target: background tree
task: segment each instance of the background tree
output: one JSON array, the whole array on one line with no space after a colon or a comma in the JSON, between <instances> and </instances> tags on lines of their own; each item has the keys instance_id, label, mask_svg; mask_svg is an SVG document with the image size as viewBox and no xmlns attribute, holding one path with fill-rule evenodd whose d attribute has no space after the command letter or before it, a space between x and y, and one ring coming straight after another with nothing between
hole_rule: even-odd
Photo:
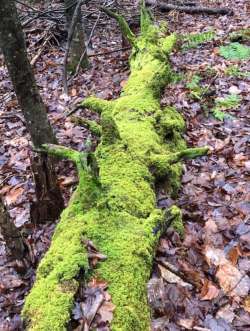
<instances>
[{"instance_id":1,"label":"background tree","mask_svg":"<svg viewBox=\"0 0 250 331\"><path fill-rule=\"evenodd\" d=\"M67 63L67 71L75 71L76 68L82 56L81 64L80 66L84 68L88 66L88 58L85 43L85 33L84 31L81 10L81 6L76 5L82 0L77 1L73 0L64 0L65 8L65 12L67 23L68 36L71 40L70 44L69 57ZM74 29L70 31L72 20L77 7L77 12L76 23ZM70 36L71 31L73 36Z\"/></svg>"},{"instance_id":2,"label":"background tree","mask_svg":"<svg viewBox=\"0 0 250 331\"><path fill-rule=\"evenodd\" d=\"M4 57L17 97L20 106L25 118L27 128L30 134L33 145L37 148L45 143L55 143L56 139L47 117L46 108L39 93L27 54L24 37L14 1L0 0L0 44ZM63 207L63 199L55 175L53 159L44 156L34 159L33 168L35 172L36 189L38 202L34 205L32 214L36 221L40 220L52 220L58 217Z\"/></svg>"}]
</instances>

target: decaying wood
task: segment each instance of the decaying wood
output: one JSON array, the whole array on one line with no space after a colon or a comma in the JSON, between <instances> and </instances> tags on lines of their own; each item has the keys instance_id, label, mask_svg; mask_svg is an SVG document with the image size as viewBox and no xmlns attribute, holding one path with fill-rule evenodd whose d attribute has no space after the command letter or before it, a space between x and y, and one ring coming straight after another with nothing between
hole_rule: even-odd
<instances>
[{"instance_id":1,"label":"decaying wood","mask_svg":"<svg viewBox=\"0 0 250 331\"><path fill-rule=\"evenodd\" d=\"M50 248L38 267L36 281L25 302L23 312L29 331L66 331L79 283L79 275L84 275L108 284L109 290L115 309L111 327L111 331L145 331L150 329L150 312L147 302L146 286L150 276L155 248L166 224L170 223L181 235L183 228L180 209L176 206L171 206L167 213L157 208L155 188L156 181L165 181L168 194L172 196L176 195L179 187L182 170L181 159L201 156L207 154L208 148L187 148L183 135L185 124L181 114L171 107L162 108L160 102L161 91L173 79L168 57L176 42L175 34L165 36L162 29L153 25L151 16L143 5L141 11L141 31L138 37L132 32L124 18L106 9L106 13L117 20L122 32L132 46L132 53L130 59L130 75L119 98L111 101L90 97L83 100L82 106L100 114L100 126L92 122L84 122L100 135L100 141L94 153L87 145L84 152L79 152L66 147L49 144L43 146L44 151L54 156L69 159L77 165L79 183L55 231ZM94 269L90 262L85 240L90 240L106 260L98 263Z\"/></svg>"},{"instance_id":2,"label":"decaying wood","mask_svg":"<svg viewBox=\"0 0 250 331\"><path fill-rule=\"evenodd\" d=\"M36 224L41 223L52 222L59 218L61 212L64 207L64 203L60 193L58 184L56 180L55 165L55 160L51 157L46 155L33 155L31 158L31 168L35 185L35 189L36 197L37 201L33 201L31 204L31 211L30 211L32 223Z\"/></svg>"}]
</instances>

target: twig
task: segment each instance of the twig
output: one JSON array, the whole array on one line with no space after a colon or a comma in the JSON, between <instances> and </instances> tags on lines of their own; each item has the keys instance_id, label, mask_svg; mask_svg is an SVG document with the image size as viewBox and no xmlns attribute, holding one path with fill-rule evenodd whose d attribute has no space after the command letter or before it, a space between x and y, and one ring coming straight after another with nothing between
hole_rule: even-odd
<instances>
[{"instance_id":1,"label":"twig","mask_svg":"<svg viewBox=\"0 0 250 331\"><path fill-rule=\"evenodd\" d=\"M26 7L32 10L38 12L36 11L40 11L39 10L23 2L19 0L15 0L15 2L20 4L24 6L25 7Z\"/></svg>"},{"instance_id":2,"label":"twig","mask_svg":"<svg viewBox=\"0 0 250 331\"><path fill-rule=\"evenodd\" d=\"M45 40L44 41L38 52L32 59L30 63L31 63L31 66L34 66L37 61L41 55L48 42L52 37L53 36L49 34Z\"/></svg>"},{"instance_id":3,"label":"twig","mask_svg":"<svg viewBox=\"0 0 250 331\"><path fill-rule=\"evenodd\" d=\"M99 56L106 55L121 51L129 50L132 48L129 46L127 47L125 47L109 51L105 52L97 53L88 55L90 56L88 57L94 57Z\"/></svg>"},{"instance_id":4,"label":"twig","mask_svg":"<svg viewBox=\"0 0 250 331\"><path fill-rule=\"evenodd\" d=\"M64 93L67 94L68 94L67 77L67 61L70 49L70 48L74 33L78 18L79 9L81 6L83 1L81 0L79 0L75 8L73 16L71 22L68 34L68 38L66 48L63 64L63 77Z\"/></svg>"},{"instance_id":5,"label":"twig","mask_svg":"<svg viewBox=\"0 0 250 331\"><path fill-rule=\"evenodd\" d=\"M65 116L68 117L75 113L76 111L80 109L84 109L85 107L80 104L78 104L77 106L76 104L76 108L75 106L71 111L67 112L64 113Z\"/></svg>"},{"instance_id":6,"label":"twig","mask_svg":"<svg viewBox=\"0 0 250 331\"><path fill-rule=\"evenodd\" d=\"M93 36L93 34L94 32L101 15L101 13L99 13L97 18L92 29L85 47L84 51L81 56L78 64L77 65L74 77L75 76L78 74L78 73L80 69L81 64L83 59L86 54L87 50L87 48L89 45Z\"/></svg>"}]
</instances>

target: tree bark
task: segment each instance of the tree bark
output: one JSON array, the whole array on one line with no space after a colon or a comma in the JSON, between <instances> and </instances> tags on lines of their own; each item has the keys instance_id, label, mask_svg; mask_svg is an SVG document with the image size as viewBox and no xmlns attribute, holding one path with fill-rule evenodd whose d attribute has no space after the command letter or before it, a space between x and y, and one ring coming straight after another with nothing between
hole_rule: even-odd
<instances>
[{"instance_id":1,"label":"tree bark","mask_svg":"<svg viewBox=\"0 0 250 331\"><path fill-rule=\"evenodd\" d=\"M122 31L133 47L130 62L131 74L118 100L108 101L92 97L85 99L81 105L100 114L101 141L94 153L81 153L61 146L49 145L44 146L44 150L56 156L71 159L77 166L79 177L79 184L55 231L50 248L39 266L35 285L26 299L23 315L28 322L29 331L66 331L78 284L77 278L84 268L86 277L107 281L112 299L115 306L114 316L111 326L111 331L143 331L150 330L150 312L147 303L146 285L150 275L153 262L154 251L160 236L170 218L173 226L183 232L180 209L176 206L172 206L167 213L157 208L154 187L157 180L161 179L166 181L166 187L169 195L176 195L179 186L182 169L181 159L195 157L206 154L207 148L188 149L182 137L185 125L182 116L173 108L161 108L160 95L163 87L173 79L167 59L175 43L176 38L174 34L163 38L164 32L152 24L150 16L143 5L141 13L141 34L137 38L122 17L105 9L106 13L117 20ZM98 249L107 259L97 265L96 269L92 270L88 263L88 255L84 246L87 240L91 240Z\"/></svg>"},{"instance_id":2,"label":"tree bark","mask_svg":"<svg viewBox=\"0 0 250 331\"><path fill-rule=\"evenodd\" d=\"M24 37L19 19L17 13L15 5L13 0L8 1L0 0L0 44L11 79L21 108L24 114L26 122L26 125L31 136L32 141L35 147L38 147L47 142L49 143L56 142L55 137L46 115L46 108L40 96L34 77L27 55Z\"/></svg>"},{"instance_id":3,"label":"tree bark","mask_svg":"<svg viewBox=\"0 0 250 331\"><path fill-rule=\"evenodd\" d=\"M81 62L81 67L84 68L88 67L89 62L85 44L85 34L83 26L81 10L81 7L80 7L77 14L77 19L75 29L74 28L72 39L70 45L69 57L67 63L67 70L74 72L76 69L79 62L83 53L84 55ZM72 20L77 3L77 0L64 0L65 8L65 12L67 23L67 29L69 34Z\"/></svg>"},{"instance_id":4,"label":"tree bark","mask_svg":"<svg viewBox=\"0 0 250 331\"><path fill-rule=\"evenodd\" d=\"M0 199L0 232L6 244L7 250L7 255L14 259L22 259L24 256L24 246L22 238L20 233L12 221L11 221L6 208L2 199L1 197Z\"/></svg>"},{"instance_id":5,"label":"tree bark","mask_svg":"<svg viewBox=\"0 0 250 331\"><path fill-rule=\"evenodd\" d=\"M3 52L6 64L12 81L19 104L23 112L25 118L26 126L30 134L33 145L37 148L45 143L55 143L56 139L47 117L46 108L39 93L27 54L24 37L14 1L12 0L7 1L0 0L0 46ZM41 161L44 165L46 173L49 174L50 179L54 179L48 186L46 182L43 185L42 194L37 196L37 200L42 203L50 201L48 208L48 215L52 212L51 203L54 203L55 209L58 210L57 218L63 208L63 200L58 184L57 184L52 158L47 165L45 156L41 156ZM36 190L41 192L41 189ZM54 215L54 210L52 214Z\"/></svg>"}]
</instances>

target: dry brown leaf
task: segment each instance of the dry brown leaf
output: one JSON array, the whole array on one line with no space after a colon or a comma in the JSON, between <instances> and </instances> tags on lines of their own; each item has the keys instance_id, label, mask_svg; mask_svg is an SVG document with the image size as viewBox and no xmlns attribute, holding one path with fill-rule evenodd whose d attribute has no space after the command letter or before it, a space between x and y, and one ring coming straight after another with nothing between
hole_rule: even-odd
<instances>
[{"instance_id":1,"label":"dry brown leaf","mask_svg":"<svg viewBox=\"0 0 250 331\"><path fill-rule=\"evenodd\" d=\"M113 303L109 302L104 302L98 312L100 314L102 322L111 322L113 318L113 311L114 311L116 306Z\"/></svg>"},{"instance_id":2,"label":"dry brown leaf","mask_svg":"<svg viewBox=\"0 0 250 331\"><path fill-rule=\"evenodd\" d=\"M19 198L20 198L24 191L24 188L20 187L14 187L14 188L10 190L7 194L5 198L6 199L6 203L9 205L16 203Z\"/></svg>"},{"instance_id":3,"label":"dry brown leaf","mask_svg":"<svg viewBox=\"0 0 250 331\"><path fill-rule=\"evenodd\" d=\"M206 279L205 278L204 284L201 290L201 300L212 300L218 296L219 292L219 290L210 280Z\"/></svg>"},{"instance_id":4,"label":"dry brown leaf","mask_svg":"<svg viewBox=\"0 0 250 331\"><path fill-rule=\"evenodd\" d=\"M92 288L96 287L100 288L105 289L108 287L108 283L106 281L99 279L95 278L92 278L90 282L89 281L88 286Z\"/></svg>"},{"instance_id":5,"label":"dry brown leaf","mask_svg":"<svg viewBox=\"0 0 250 331\"><path fill-rule=\"evenodd\" d=\"M229 304L223 307L217 312L216 317L217 318L221 318L228 322L228 323L232 323L232 321L233 321L235 317L234 308L230 305Z\"/></svg>"},{"instance_id":6,"label":"dry brown leaf","mask_svg":"<svg viewBox=\"0 0 250 331\"><path fill-rule=\"evenodd\" d=\"M124 87L127 82L127 80L123 80L120 82L120 86L123 87Z\"/></svg>"},{"instance_id":7,"label":"dry brown leaf","mask_svg":"<svg viewBox=\"0 0 250 331\"><path fill-rule=\"evenodd\" d=\"M195 318L190 318L192 319L181 319L177 322L179 326L180 326L186 329L191 330L193 329L194 319Z\"/></svg>"},{"instance_id":8,"label":"dry brown leaf","mask_svg":"<svg viewBox=\"0 0 250 331\"><path fill-rule=\"evenodd\" d=\"M229 251L228 255L228 259L231 261L234 266L236 266L236 265L238 261L239 256L241 256L240 248L237 246L235 247L234 247Z\"/></svg>"},{"instance_id":9,"label":"dry brown leaf","mask_svg":"<svg viewBox=\"0 0 250 331\"><path fill-rule=\"evenodd\" d=\"M158 265L159 271L160 269L161 276L163 279L169 283L173 283L178 284L184 287L192 288L192 285L188 283L183 281L180 277L173 273L169 270L160 265Z\"/></svg>"},{"instance_id":10,"label":"dry brown leaf","mask_svg":"<svg viewBox=\"0 0 250 331\"><path fill-rule=\"evenodd\" d=\"M77 95L77 91L74 87L71 91L71 96L76 96Z\"/></svg>"},{"instance_id":11,"label":"dry brown leaf","mask_svg":"<svg viewBox=\"0 0 250 331\"><path fill-rule=\"evenodd\" d=\"M249 295L245 298L244 303L244 305L243 306L246 312L247 311L249 314L250 312L250 295Z\"/></svg>"},{"instance_id":12,"label":"dry brown leaf","mask_svg":"<svg viewBox=\"0 0 250 331\"><path fill-rule=\"evenodd\" d=\"M206 258L209 265L213 265L218 267L216 274L218 280L221 287L226 294L230 296L236 296L243 297L247 295L250 288L250 278L246 275L242 273L226 258L224 253L222 250L211 247L207 247L205 251Z\"/></svg>"}]
</instances>

